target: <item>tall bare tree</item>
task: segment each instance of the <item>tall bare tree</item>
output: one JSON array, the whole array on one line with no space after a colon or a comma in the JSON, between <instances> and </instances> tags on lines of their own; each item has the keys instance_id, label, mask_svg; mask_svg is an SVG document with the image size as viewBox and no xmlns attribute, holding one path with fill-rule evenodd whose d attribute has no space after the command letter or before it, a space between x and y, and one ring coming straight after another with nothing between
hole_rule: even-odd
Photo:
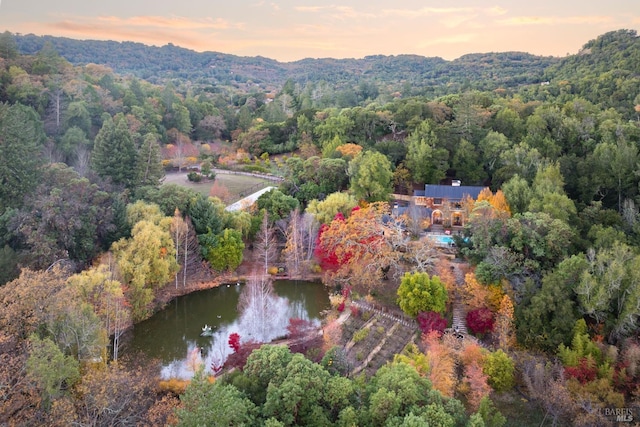
<instances>
[{"instance_id":1,"label":"tall bare tree","mask_svg":"<svg viewBox=\"0 0 640 427\"><path fill-rule=\"evenodd\" d=\"M189 218L182 218L180 211L176 208L171 226L171 232L176 251L176 262L180 265L180 269L176 275L175 280L175 284L176 290L181 280L183 288L186 287L186 282L189 276L200 273L202 267L197 236Z\"/></svg>"},{"instance_id":2,"label":"tall bare tree","mask_svg":"<svg viewBox=\"0 0 640 427\"><path fill-rule=\"evenodd\" d=\"M304 274L305 249L304 240L304 231L302 228L302 219L298 209L296 209L290 213L288 224L288 226L285 231L285 235L287 240L285 247L282 253L286 264L288 273L293 276L299 276Z\"/></svg>"},{"instance_id":3,"label":"tall bare tree","mask_svg":"<svg viewBox=\"0 0 640 427\"><path fill-rule=\"evenodd\" d=\"M277 257L278 244L274 228L269 222L268 214L265 212L260 230L257 234L255 248L258 252L258 259L262 262L264 269L261 274L268 274L269 265L270 266L276 261Z\"/></svg>"}]
</instances>

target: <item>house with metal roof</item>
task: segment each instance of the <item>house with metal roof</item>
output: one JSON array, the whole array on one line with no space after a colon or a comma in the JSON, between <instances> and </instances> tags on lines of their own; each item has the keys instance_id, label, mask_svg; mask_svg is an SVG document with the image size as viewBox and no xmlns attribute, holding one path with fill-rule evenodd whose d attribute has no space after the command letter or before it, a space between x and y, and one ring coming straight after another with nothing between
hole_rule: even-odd
<instances>
[{"instance_id":1,"label":"house with metal roof","mask_svg":"<svg viewBox=\"0 0 640 427\"><path fill-rule=\"evenodd\" d=\"M451 185L438 185L426 184L424 190L414 190L413 203L417 206L423 207L426 216L429 218L432 225L442 225L446 227L460 227L464 225L467 213L463 202L468 198L476 200L479 194L486 187L480 186L462 186L459 181L454 180Z\"/></svg>"}]
</instances>

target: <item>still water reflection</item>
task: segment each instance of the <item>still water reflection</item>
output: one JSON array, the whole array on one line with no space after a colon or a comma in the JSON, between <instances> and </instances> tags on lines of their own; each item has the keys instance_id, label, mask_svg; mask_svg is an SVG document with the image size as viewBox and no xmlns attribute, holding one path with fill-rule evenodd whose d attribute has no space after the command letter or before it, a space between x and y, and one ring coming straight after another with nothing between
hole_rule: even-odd
<instances>
[{"instance_id":1,"label":"still water reflection","mask_svg":"<svg viewBox=\"0 0 640 427\"><path fill-rule=\"evenodd\" d=\"M190 294L176 299L172 303L149 319L136 325L124 351L138 351L162 361L162 377L190 378L197 365L204 364L205 370L210 371L212 364L220 365L232 351L228 344L229 334L239 333L242 343L251 340L267 342L284 335L290 318L301 318L319 324L321 312L329 307L328 293L322 283L299 281L275 281L274 292L266 296L264 292L257 292L248 285L227 285ZM212 327L212 336L200 336L205 324ZM240 301L243 310L237 311Z\"/></svg>"}]
</instances>

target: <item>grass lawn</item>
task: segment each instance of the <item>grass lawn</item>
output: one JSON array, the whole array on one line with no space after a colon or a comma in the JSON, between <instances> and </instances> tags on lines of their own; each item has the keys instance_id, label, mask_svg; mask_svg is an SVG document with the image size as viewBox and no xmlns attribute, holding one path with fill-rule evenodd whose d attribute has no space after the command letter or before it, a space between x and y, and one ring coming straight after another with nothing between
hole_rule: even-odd
<instances>
[{"instance_id":1,"label":"grass lawn","mask_svg":"<svg viewBox=\"0 0 640 427\"><path fill-rule=\"evenodd\" d=\"M232 203L269 185L277 186L277 183L267 180L250 176L218 173L215 180L219 184L227 188L231 196L229 203ZM214 182L195 183L190 181L186 178L186 173L171 173L166 175L164 183L172 183L186 187L207 196Z\"/></svg>"}]
</instances>

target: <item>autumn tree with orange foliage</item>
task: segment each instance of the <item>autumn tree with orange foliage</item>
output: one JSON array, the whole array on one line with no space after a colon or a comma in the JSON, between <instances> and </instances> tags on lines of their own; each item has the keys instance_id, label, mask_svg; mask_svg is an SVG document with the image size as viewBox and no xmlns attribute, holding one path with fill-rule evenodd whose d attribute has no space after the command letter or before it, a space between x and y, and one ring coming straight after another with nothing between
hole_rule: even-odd
<instances>
[{"instance_id":1,"label":"autumn tree with orange foliage","mask_svg":"<svg viewBox=\"0 0 640 427\"><path fill-rule=\"evenodd\" d=\"M473 272L470 272L465 275L465 282L463 290L463 299L465 303L471 310L488 306L489 296L489 292L487 287L478 282L477 278Z\"/></svg>"},{"instance_id":2,"label":"autumn tree with orange foliage","mask_svg":"<svg viewBox=\"0 0 640 427\"><path fill-rule=\"evenodd\" d=\"M404 238L399 228L393 222L385 224L381 218L389 213L388 203L376 202L363 207L355 207L348 218L336 218L327 227L323 229L319 239L319 247L326 253L335 254L337 265L335 270L325 271L325 283L347 283L365 290L370 291L380 283L392 266L397 265L400 259L401 253L398 249Z\"/></svg>"},{"instance_id":3,"label":"autumn tree with orange foliage","mask_svg":"<svg viewBox=\"0 0 640 427\"><path fill-rule=\"evenodd\" d=\"M209 191L209 196L218 198L226 204L230 202L232 197L230 192L227 187L226 187L221 184L216 180L213 184Z\"/></svg>"},{"instance_id":4,"label":"autumn tree with orange foliage","mask_svg":"<svg viewBox=\"0 0 640 427\"><path fill-rule=\"evenodd\" d=\"M462 345L462 347L459 352L459 358L463 366L467 366L473 363L477 363L481 368L483 363L486 352L486 350L484 349L475 341L464 339Z\"/></svg>"},{"instance_id":5,"label":"autumn tree with orange foliage","mask_svg":"<svg viewBox=\"0 0 640 427\"><path fill-rule=\"evenodd\" d=\"M322 330L323 332L322 339L323 337L323 347L324 353L328 351L332 348L339 345L341 341L342 333L342 326L335 317L332 319L327 321Z\"/></svg>"},{"instance_id":6,"label":"autumn tree with orange foliage","mask_svg":"<svg viewBox=\"0 0 640 427\"><path fill-rule=\"evenodd\" d=\"M454 268L450 261L447 259L440 258L436 266L436 274L440 279L440 281L444 284L448 294L453 296L456 288L456 279L453 268Z\"/></svg>"},{"instance_id":7,"label":"autumn tree with orange foliage","mask_svg":"<svg viewBox=\"0 0 640 427\"><path fill-rule=\"evenodd\" d=\"M464 368L464 376L462 381L461 388L467 398L467 401L473 411L477 410L483 398L489 396L492 389L488 383L488 375L484 374L482 369L477 362L474 361Z\"/></svg>"},{"instance_id":8,"label":"autumn tree with orange foliage","mask_svg":"<svg viewBox=\"0 0 640 427\"><path fill-rule=\"evenodd\" d=\"M346 143L336 147L336 151L338 151L342 156L347 158L352 159L358 155L362 151L363 147L359 145L352 143Z\"/></svg>"},{"instance_id":9,"label":"autumn tree with orange foliage","mask_svg":"<svg viewBox=\"0 0 640 427\"><path fill-rule=\"evenodd\" d=\"M498 190L495 194L486 186L480 193L474 205L474 208L483 206L481 202L485 201L493 208L487 211L492 217L503 218L507 218L511 216L511 211L505 196L502 190Z\"/></svg>"},{"instance_id":10,"label":"autumn tree with orange foliage","mask_svg":"<svg viewBox=\"0 0 640 427\"><path fill-rule=\"evenodd\" d=\"M435 331L423 336L423 342L426 347L426 355L428 360L429 370L428 378L432 382L433 388L437 390L444 396L449 397L453 397L456 388L457 380L455 371L456 364L453 352L449 347L443 344L440 340L440 333Z\"/></svg>"}]
</instances>

